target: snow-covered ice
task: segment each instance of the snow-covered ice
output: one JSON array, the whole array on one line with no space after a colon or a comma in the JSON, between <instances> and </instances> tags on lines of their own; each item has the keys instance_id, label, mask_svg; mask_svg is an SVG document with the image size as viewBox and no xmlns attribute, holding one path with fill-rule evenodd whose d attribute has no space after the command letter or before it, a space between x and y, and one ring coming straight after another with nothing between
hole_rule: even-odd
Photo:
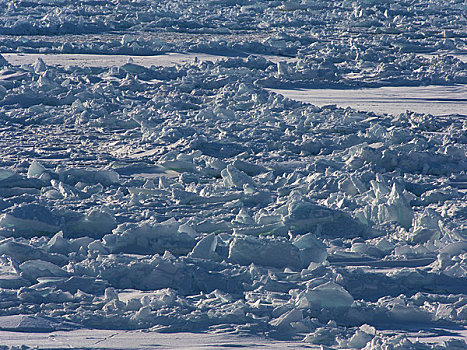
<instances>
[{"instance_id":1,"label":"snow-covered ice","mask_svg":"<svg viewBox=\"0 0 467 350\"><path fill-rule=\"evenodd\" d=\"M376 88L354 89L273 89L271 90L292 99L316 105L321 107L334 104L342 108L350 107L359 110L381 114L391 114L396 115L406 112L407 110L419 113L437 115L441 116L455 114L466 115L467 107L467 90L466 85L451 85L447 86L431 86L389 87L391 86Z\"/></svg>"},{"instance_id":2,"label":"snow-covered ice","mask_svg":"<svg viewBox=\"0 0 467 350\"><path fill-rule=\"evenodd\" d=\"M466 61L466 5L456 0L375 1L366 0L326 2L310 1L126 1L82 3L49 0L33 2L0 2L0 206L0 348L194 348L235 347L363 349L465 349L467 318L467 170Z\"/></svg>"}]
</instances>

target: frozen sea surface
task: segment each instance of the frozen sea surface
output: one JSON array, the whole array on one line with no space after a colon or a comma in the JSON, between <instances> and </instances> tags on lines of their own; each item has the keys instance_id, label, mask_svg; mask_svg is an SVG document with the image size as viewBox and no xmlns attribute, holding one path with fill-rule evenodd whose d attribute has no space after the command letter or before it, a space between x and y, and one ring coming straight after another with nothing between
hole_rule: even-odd
<instances>
[{"instance_id":1,"label":"frozen sea surface","mask_svg":"<svg viewBox=\"0 0 467 350\"><path fill-rule=\"evenodd\" d=\"M227 55L200 53L167 53L159 55L142 56L128 55L81 54L50 54L31 53L27 54L21 53L6 53L2 55L8 62L14 65L33 64L40 57L47 65L60 65L66 67L72 66L87 67L119 67L130 61L134 63L148 68L152 66L172 66L178 64L184 64L192 62L196 59L203 61L215 61L229 57L235 57L233 54ZM281 56L267 55L261 55L272 62L293 61L296 59Z\"/></svg>"},{"instance_id":2,"label":"frozen sea surface","mask_svg":"<svg viewBox=\"0 0 467 350\"><path fill-rule=\"evenodd\" d=\"M383 87L379 88L353 89L272 89L273 92L279 93L289 98L299 101L314 104L321 107L334 104L342 108L350 107L357 110L370 111L380 114L391 114L395 115L403 113L408 110L418 113L437 115L447 115L454 114L467 115L467 85L453 85L449 86Z\"/></svg>"},{"instance_id":3,"label":"frozen sea surface","mask_svg":"<svg viewBox=\"0 0 467 350\"><path fill-rule=\"evenodd\" d=\"M445 350L464 350L467 321L467 121L465 110L465 88L467 81L466 44L466 5L458 0L331 1L201 0L85 2L47 0L34 2L0 1L0 92L0 345L10 350L13 346L59 348L226 347Z\"/></svg>"},{"instance_id":4,"label":"frozen sea surface","mask_svg":"<svg viewBox=\"0 0 467 350\"><path fill-rule=\"evenodd\" d=\"M48 333L16 332L0 331L1 345L7 347L26 347L42 349L66 349L123 350L166 349L192 349L196 350L207 349L269 349L273 350L294 349L323 349L320 345L313 344L297 341L276 341L260 337L235 335L226 333L164 333L145 331L99 330L56 331ZM461 340L467 338L467 330L461 331L456 330L450 331L445 331L438 329L430 332L425 330L406 332L408 338L421 344L437 344L454 339Z\"/></svg>"},{"instance_id":5,"label":"frozen sea surface","mask_svg":"<svg viewBox=\"0 0 467 350\"><path fill-rule=\"evenodd\" d=\"M467 109L467 85L455 85L451 86L434 85L430 86L410 86L357 89L272 89L270 90L295 100L314 104L321 107L334 104L343 108L349 107L359 110L385 114L399 114L408 111L437 115L461 114L465 116ZM229 56L199 53L169 53L153 56L81 54L28 54L8 53L3 55L8 62L14 65L32 64L39 58L49 65L88 67L106 67L121 66L130 61L135 64L143 66L148 68L152 66L170 66L189 63L195 60L206 61L218 61ZM297 58L269 55L260 55L271 62L295 62Z\"/></svg>"},{"instance_id":6,"label":"frozen sea surface","mask_svg":"<svg viewBox=\"0 0 467 350\"><path fill-rule=\"evenodd\" d=\"M194 349L198 350L207 349L269 349L273 350L292 349L320 349L320 346L313 346L300 342L283 342L251 336L238 336L226 334L182 333L172 333L168 334L144 331L93 330L78 330L69 332L35 333L21 333L0 331L1 345L9 347L20 346L38 347L40 349L92 349L125 350L166 349Z\"/></svg>"}]
</instances>

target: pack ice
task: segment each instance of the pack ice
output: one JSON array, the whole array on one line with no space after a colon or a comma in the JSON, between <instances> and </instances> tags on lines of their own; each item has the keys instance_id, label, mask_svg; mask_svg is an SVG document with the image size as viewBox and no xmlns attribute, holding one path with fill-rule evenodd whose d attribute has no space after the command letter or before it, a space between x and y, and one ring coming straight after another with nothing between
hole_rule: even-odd
<instances>
[{"instance_id":1,"label":"pack ice","mask_svg":"<svg viewBox=\"0 0 467 350\"><path fill-rule=\"evenodd\" d=\"M130 62L120 66L102 67L48 65L40 57L34 64L12 65L0 54L0 329L33 332L87 328L173 332L225 332L260 335L281 340L303 340L305 345L349 349L463 349L467 314L467 120L465 114L441 116L408 112L397 115L379 115L331 105L320 108L283 97L267 88L313 87L346 88L467 83L466 63L449 53L466 51L466 4L458 1L284 1L115 2L115 7L99 2L80 5L63 1L1 2L0 47L1 53L92 53L150 55L167 52L200 52L223 55L218 61L195 60L180 65L147 67ZM266 55L289 55L278 63Z\"/></svg>"}]
</instances>

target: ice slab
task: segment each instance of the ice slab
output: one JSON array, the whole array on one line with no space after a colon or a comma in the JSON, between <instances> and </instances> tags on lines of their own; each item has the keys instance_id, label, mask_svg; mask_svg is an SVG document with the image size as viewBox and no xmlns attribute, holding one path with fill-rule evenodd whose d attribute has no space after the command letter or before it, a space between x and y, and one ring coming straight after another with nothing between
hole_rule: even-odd
<instances>
[{"instance_id":1,"label":"ice slab","mask_svg":"<svg viewBox=\"0 0 467 350\"><path fill-rule=\"evenodd\" d=\"M75 328L73 324L67 323L62 323L53 319L53 318L30 315L23 315L0 316L0 333L4 333L4 331L24 332L39 333L47 333L52 332L58 330L67 330ZM0 336L1 341L3 346L6 343L9 339Z\"/></svg>"}]
</instances>

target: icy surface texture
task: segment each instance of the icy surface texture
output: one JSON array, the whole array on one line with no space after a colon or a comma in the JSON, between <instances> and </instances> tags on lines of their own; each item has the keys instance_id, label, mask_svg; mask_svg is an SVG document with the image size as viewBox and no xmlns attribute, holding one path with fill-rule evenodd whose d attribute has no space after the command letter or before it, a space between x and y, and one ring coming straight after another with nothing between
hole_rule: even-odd
<instances>
[{"instance_id":1,"label":"icy surface texture","mask_svg":"<svg viewBox=\"0 0 467 350\"><path fill-rule=\"evenodd\" d=\"M450 84L467 82L466 63L448 54L466 51L466 35L465 2L456 0L444 0L440 3L430 0L402 1L317 1L313 0L275 1L264 0L220 1L185 1L181 0L158 2L144 0L132 2L116 0L110 3L96 1L77 6L73 1L38 1L33 4L3 1L0 6L0 52L15 52L92 53L148 55L170 52L200 52L226 55L267 54L295 57L266 72L260 81L262 85L270 87L336 87Z\"/></svg>"},{"instance_id":2,"label":"icy surface texture","mask_svg":"<svg viewBox=\"0 0 467 350\"><path fill-rule=\"evenodd\" d=\"M390 84L465 83L465 64L452 57L422 58L415 52L462 49L465 44L465 4L446 0L442 7L433 2L335 2L301 1L283 1L128 2L119 3L116 10L99 1L83 8L72 2L39 1L35 7L11 1L0 4L6 15L1 18L2 44L11 51L43 49L54 53L75 49L70 43L60 48L29 35L92 33L100 34L110 30L146 30L148 37L122 36L116 44L113 36L97 50L112 53L137 53L149 46L154 54L154 31L170 27L180 32L234 35L242 30L258 30L255 39L174 41L169 45L193 51L244 52L297 55L296 61L275 63L259 55L232 57L214 62L196 61L171 67L143 67L130 62L119 67L105 68L47 66L40 58L34 65L12 66L0 60L0 328L29 331L40 323L43 331L78 328L135 329L252 333L334 347L366 349L463 349L466 344L454 339L432 346L410 340L402 334L413 327L462 329L467 323L467 118L461 115L438 117L410 112L383 116L330 106L318 107L293 101L264 89L271 86L311 84L353 86ZM82 42L75 52L93 51L93 44ZM203 18L201 25L191 18Z\"/></svg>"}]
</instances>

